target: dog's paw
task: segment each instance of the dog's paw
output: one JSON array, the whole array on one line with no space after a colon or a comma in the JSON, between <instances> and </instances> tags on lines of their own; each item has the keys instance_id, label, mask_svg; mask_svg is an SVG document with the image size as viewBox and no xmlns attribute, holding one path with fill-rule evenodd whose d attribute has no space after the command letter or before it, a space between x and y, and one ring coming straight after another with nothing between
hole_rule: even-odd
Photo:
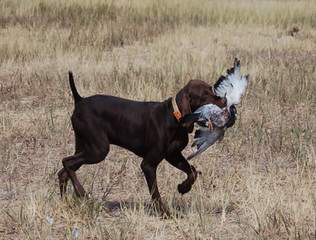
<instances>
[{"instance_id":1,"label":"dog's paw","mask_svg":"<svg viewBox=\"0 0 316 240\"><path fill-rule=\"evenodd\" d=\"M188 184L185 182L180 184L179 184L177 188L178 188L178 192L181 194L184 194L190 191L192 186L193 185Z\"/></svg>"}]
</instances>

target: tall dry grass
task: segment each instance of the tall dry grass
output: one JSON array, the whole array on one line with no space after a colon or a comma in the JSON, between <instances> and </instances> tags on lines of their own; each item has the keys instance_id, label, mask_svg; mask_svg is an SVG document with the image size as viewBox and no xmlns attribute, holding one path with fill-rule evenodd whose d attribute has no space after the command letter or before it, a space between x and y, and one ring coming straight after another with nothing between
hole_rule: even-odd
<instances>
[{"instance_id":1,"label":"tall dry grass","mask_svg":"<svg viewBox=\"0 0 316 240\"><path fill-rule=\"evenodd\" d=\"M0 221L0 238L8 239L206 239L315 239L315 175L316 85L315 80L316 40L316 4L312 1L177 1L125 1L92 1L2 0L0 4L0 160L0 209L2 217ZM111 94L138 100L162 100L175 94L189 79L199 78L211 83L230 66L235 55L241 59L243 72L251 74L251 81L247 94L238 110L238 122L228 132L223 142L214 146L206 153L194 160L193 164L203 172L191 192L184 196L177 194L176 187L185 176L165 163L159 167L158 183L163 196L173 212L173 217L168 220L161 220L150 206L150 197L139 166L141 160L121 148L113 147L106 161L95 166L84 166L79 171L79 178L92 196L91 200L81 201L73 197L71 186L68 199L60 201L56 173L61 168L61 159L73 152L74 141L69 119L73 106L67 81L67 70L73 70L80 93L85 96L97 93Z\"/></svg>"}]
</instances>

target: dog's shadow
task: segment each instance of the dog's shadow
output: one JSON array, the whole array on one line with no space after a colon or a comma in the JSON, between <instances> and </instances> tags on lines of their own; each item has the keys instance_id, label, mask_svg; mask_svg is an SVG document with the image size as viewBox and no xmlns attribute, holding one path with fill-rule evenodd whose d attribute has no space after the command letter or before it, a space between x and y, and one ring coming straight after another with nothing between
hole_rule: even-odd
<instances>
[{"instance_id":1,"label":"dog's shadow","mask_svg":"<svg viewBox=\"0 0 316 240\"><path fill-rule=\"evenodd\" d=\"M148 202L137 201L133 200L126 200L118 201L114 200L112 201L108 200L104 200L102 204L104 208L111 215L117 215L121 214L121 212L125 210L136 211L144 212L146 215L153 216L157 216L161 215L159 213L152 202L148 201ZM189 203L179 202L181 201L174 201L169 205L168 206L171 213L174 217L182 217L187 214L190 210L191 206Z\"/></svg>"},{"instance_id":2,"label":"dog's shadow","mask_svg":"<svg viewBox=\"0 0 316 240\"><path fill-rule=\"evenodd\" d=\"M112 201L107 200L102 203L104 208L110 215L117 216L121 214L124 210L133 211L138 211L143 213L149 216L157 216L161 215L150 201L146 202L132 200ZM199 212L199 209L196 209L197 206L192 206L192 203L177 199L177 200L172 201L172 203L168 205L170 211L172 216L178 218L182 218L187 215L193 212ZM207 212L214 215L222 214L223 210L228 213L233 212L238 207L233 203L231 203L226 206L224 210L222 206L212 206Z\"/></svg>"}]
</instances>

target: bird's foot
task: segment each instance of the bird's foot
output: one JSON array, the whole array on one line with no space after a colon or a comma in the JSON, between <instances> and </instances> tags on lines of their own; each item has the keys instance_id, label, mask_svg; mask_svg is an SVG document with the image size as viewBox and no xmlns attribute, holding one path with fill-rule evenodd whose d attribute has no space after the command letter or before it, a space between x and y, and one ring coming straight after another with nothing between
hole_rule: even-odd
<instances>
[{"instance_id":1,"label":"bird's foot","mask_svg":"<svg viewBox=\"0 0 316 240\"><path fill-rule=\"evenodd\" d=\"M208 119L207 126L210 130L213 130L213 125L210 119L209 121Z\"/></svg>"}]
</instances>

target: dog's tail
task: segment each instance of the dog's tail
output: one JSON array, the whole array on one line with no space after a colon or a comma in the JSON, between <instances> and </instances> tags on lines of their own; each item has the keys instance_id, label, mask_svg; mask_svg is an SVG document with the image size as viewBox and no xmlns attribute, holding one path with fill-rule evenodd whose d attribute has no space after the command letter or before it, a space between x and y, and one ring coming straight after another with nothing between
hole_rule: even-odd
<instances>
[{"instance_id":1,"label":"dog's tail","mask_svg":"<svg viewBox=\"0 0 316 240\"><path fill-rule=\"evenodd\" d=\"M74 81L73 73L70 71L68 72L69 76L69 82L70 86L73 96L75 104L79 102L82 98L79 94L76 88Z\"/></svg>"}]
</instances>

